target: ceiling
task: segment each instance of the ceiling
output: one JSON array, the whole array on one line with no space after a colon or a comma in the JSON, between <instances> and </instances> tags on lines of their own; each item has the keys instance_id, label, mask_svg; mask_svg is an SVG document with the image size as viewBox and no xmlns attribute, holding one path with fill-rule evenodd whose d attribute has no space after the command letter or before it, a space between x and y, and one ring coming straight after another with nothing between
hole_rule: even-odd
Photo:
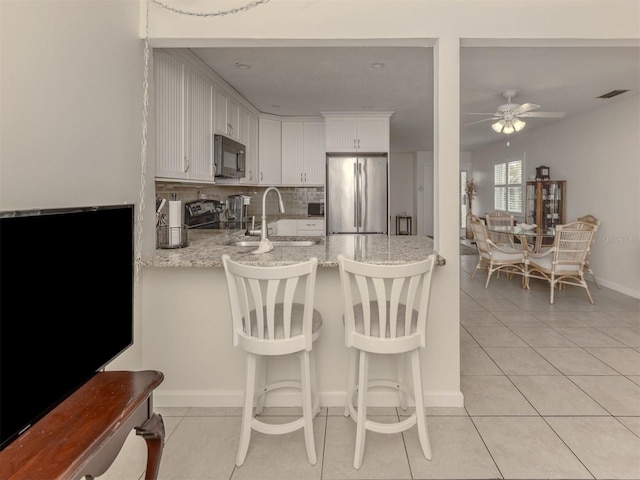
<instances>
[{"instance_id":1,"label":"ceiling","mask_svg":"<svg viewBox=\"0 0 640 480\"><path fill-rule=\"evenodd\" d=\"M433 151L433 94L434 86L433 49L429 47L402 46L398 47L361 46L357 47L250 47L194 48L190 49L261 112L284 116L317 116L326 111L394 111L391 120L391 152ZM467 126L463 124L485 118L468 112L494 113L499 105L507 103L501 92L513 88L518 92L512 103L530 102L541 106L540 111L567 112L564 118L526 118L527 126L516 135L525 135L533 129L556 122L569 121L573 116L640 93L640 47L586 47L465 47L461 49L460 141L462 150L474 150L484 145L505 139L504 134L494 132L489 121ZM613 90L630 90L610 99L595 98ZM237 68L238 62L250 68Z\"/></svg>"}]
</instances>

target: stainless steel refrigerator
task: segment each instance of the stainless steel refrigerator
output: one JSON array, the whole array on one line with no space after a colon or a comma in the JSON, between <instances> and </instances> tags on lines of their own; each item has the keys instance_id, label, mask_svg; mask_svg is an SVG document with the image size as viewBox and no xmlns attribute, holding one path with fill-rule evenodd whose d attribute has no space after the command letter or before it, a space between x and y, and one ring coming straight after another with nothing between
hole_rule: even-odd
<instances>
[{"instance_id":1,"label":"stainless steel refrigerator","mask_svg":"<svg viewBox=\"0 0 640 480\"><path fill-rule=\"evenodd\" d=\"M330 155L327 158L327 189L326 196L327 234L363 233L380 234L388 234L387 191L387 155L356 156Z\"/></svg>"}]
</instances>

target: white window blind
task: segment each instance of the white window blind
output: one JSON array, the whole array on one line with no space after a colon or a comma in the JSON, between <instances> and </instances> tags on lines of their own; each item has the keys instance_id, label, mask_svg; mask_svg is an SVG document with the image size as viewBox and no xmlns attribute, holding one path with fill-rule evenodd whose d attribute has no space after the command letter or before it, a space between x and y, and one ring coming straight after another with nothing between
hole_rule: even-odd
<instances>
[{"instance_id":1,"label":"white window blind","mask_svg":"<svg viewBox=\"0 0 640 480\"><path fill-rule=\"evenodd\" d=\"M494 210L504 211L512 213L522 213L523 206L522 179L523 164L522 160L515 160L494 165Z\"/></svg>"}]
</instances>

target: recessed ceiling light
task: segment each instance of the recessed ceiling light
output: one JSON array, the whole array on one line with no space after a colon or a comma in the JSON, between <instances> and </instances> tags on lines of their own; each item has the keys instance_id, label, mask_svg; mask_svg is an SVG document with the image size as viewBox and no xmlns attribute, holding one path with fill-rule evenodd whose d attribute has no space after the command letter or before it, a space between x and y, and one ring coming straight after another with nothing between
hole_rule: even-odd
<instances>
[{"instance_id":1,"label":"recessed ceiling light","mask_svg":"<svg viewBox=\"0 0 640 480\"><path fill-rule=\"evenodd\" d=\"M235 67L239 69L250 69L251 67L251 65L241 61L237 61L239 62L235 62Z\"/></svg>"},{"instance_id":2,"label":"recessed ceiling light","mask_svg":"<svg viewBox=\"0 0 640 480\"><path fill-rule=\"evenodd\" d=\"M373 68L377 68L376 69L382 68L386 65L385 64L384 62L375 62L371 64L372 69Z\"/></svg>"}]
</instances>

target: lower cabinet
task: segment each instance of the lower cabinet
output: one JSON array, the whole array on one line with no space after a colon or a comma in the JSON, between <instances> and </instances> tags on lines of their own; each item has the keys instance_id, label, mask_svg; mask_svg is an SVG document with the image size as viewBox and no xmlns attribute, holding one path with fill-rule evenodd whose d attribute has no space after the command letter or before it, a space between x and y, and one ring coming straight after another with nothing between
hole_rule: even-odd
<instances>
[{"instance_id":1,"label":"lower cabinet","mask_svg":"<svg viewBox=\"0 0 640 480\"><path fill-rule=\"evenodd\" d=\"M302 220L296 220L297 224L297 236L325 236L325 224L324 219L304 219Z\"/></svg>"},{"instance_id":2,"label":"lower cabinet","mask_svg":"<svg viewBox=\"0 0 640 480\"><path fill-rule=\"evenodd\" d=\"M269 225L270 228L269 233L276 236L298 236L302 237L319 236L325 236L325 230L324 219L281 219L273 223L273 228L271 228L272 224Z\"/></svg>"}]
</instances>

